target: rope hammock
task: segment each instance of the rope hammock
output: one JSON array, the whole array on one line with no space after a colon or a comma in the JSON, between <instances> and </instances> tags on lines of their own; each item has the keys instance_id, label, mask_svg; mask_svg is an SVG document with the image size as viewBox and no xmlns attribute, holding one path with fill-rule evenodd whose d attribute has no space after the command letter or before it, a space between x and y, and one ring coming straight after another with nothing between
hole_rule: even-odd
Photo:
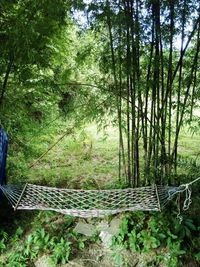
<instances>
[{"instance_id":1,"label":"rope hammock","mask_svg":"<svg viewBox=\"0 0 200 267\"><path fill-rule=\"evenodd\" d=\"M120 212L129 211L159 211L173 198L181 193L185 192L185 200L183 206L183 210L187 210L191 203L191 190L190 185L200 180L200 177L191 182L177 186L166 186L156 185L144 187L123 189L103 190L85 190L63 189L29 184L23 185L1 185L0 188L15 210L50 210L69 215L87 218L90 217L102 217L108 215L112 215Z\"/></svg>"}]
</instances>

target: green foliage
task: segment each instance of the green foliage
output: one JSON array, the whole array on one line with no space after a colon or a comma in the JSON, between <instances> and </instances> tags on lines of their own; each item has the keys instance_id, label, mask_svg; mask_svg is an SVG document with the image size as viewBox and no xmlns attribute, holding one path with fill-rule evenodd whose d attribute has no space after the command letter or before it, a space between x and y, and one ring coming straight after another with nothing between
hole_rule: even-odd
<instances>
[{"instance_id":1,"label":"green foliage","mask_svg":"<svg viewBox=\"0 0 200 267\"><path fill-rule=\"evenodd\" d=\"M125 260L123 256L120 252L119 247L117 248L115 248L115 250L112 254L113 259L116 267L120 267L124 266L125 267L126 265L126 264Z\"/></svg>"},{"instance_id":2,"label":"green foliage","mask_svg":"<svg viewBox=\"0 0 200 267\"><path fill-rule=\"evenodd\" d=\"M14 234L8 238L8 236L5 232L1 232L2 237L0 242L1 246L1 252L4 252L4 258L3 256L4 265L9 267L18 266L28 266L34 263L37 259L39 257L43 255L47 255L50 262L52 266L56 266L60 264L66 264L69 260L71 256L74 251L81 250L85 249L91 242L97 242L96 236L90 237L86 237L74 231L75 220L73 217L67 216L56 215L52 212L41 212L36 216L31 224L31 230L23 231L21 227L17 228ZM0 256L0 265L2 260ZM8 248L9 246L9 250L5 250Z\"/></svg>"},{"instance_id":3,"label":"green foliage","mask_svg":"<svg viewBox=\"0 0 200 267\"><path fill-rule=\"evenodd\" d=\"M61 238L59 242L58 242L53 246L53 250L52 257L54 263L56 264L60 264L60 263L64 264L68 262L70 254L71 249L70 245L72 244L69 242L65 242L67 241L63 239L65 238Z\"/></svg>"},{"instance_id":4,"label":"green foliage","mask_svg":"<svg viewBox=\"0 0 200 267\"><path fill-rule=\"evenodd\" d=\"M200 262L200 253L199 251L196 255L195 253L195 256L196 260Z\"/></svg>"},{"instance_id":5,"label":"green foliage","mask_svg":"<svg viewBox=\"0 0 200 267\"><path fill-rule=\"evenodd\" d=\"M3 252L6 248L6 242L8 238L8 234L2 230L0 230L0 252Z\"/></svg>"},{"instance_id":6,"label":"green foliage","mask_svg":"<svg viewBox=\"0 0 200 267\"><path fill-rule=\"evenodd\" d=\"M59 27L65 23L66 12L69 7L66 0L57 0L53 2L48 0L42 1L35 0L33 1L2 1L0 8L1 8L1 36L3 36L4 41L1 47L1 52L4 57L4 63L11 52L14 58L15 64L22 64L22 74L27 77L29 69L28 64L47 66L50 52L48 44L50 39L59 29Z\"/></svg>"},{"instance_id":7,"label":"green foliage","mask_svg":"<svg viewBox=\"0 0 200 267\"><path fill-rule=\"evenodd\" d=\"M137 212L132 215L128 215L124 217L122 221L119 235L116 236L113 241L113 249L117 248L121 246L132 251L136 253L148 253L159 250L160 252L156 257L157 264L160 262L164 262L170 267L174 267L179 266L182 257L187 256L188 249L192 249L190 244L192 244L194 250L196 239L194 242L194 234L197 230L196 226L192 220L184 217L182 224L179 224L175 218L171 217L164 216L161 214L154 214L150 216L145 216L144 213L139 213ZM120 255L115 255L116 259L120 258ZM196 257L197 261L199 256L197 252ZM198 244L196 242L196 247Z\"/></svg>"},{"instance_id":8,"label":"green foliage","mask_svg":"<svg viewBox=\"0 0 200 267\"><path fill-rule=\"evenodd\" d=\"M184 238L191 239L192 239L192 232L197 230L195 225L192 219L185 217L184 218L181 224L179 223L175 224L175 232L179 237L182 241Z\"/></svg>"},{"instance_id":9,"label":"green foliage","mask_svg":"<svg viewBox=\"0 0 200 267\"><path fill-rule=\"evenodd\" d=\"M62 237L51 237L49 233L46 232L44 228L38 228L33 231L33 233L29 234L26 238L23 243L21 241L17 240L14 237L12 241L14 245L18 242L22 243L17 248L14 253L10 254L8 257L7 261L6 266L26 266L27 263L33 261L37 258L39 254L44 253L50 253L51 255L52 260L55 264L62 263L66 263L69 259L71 249L70 245L71 243L66 240Z\"/></svg>"}]
</instances>

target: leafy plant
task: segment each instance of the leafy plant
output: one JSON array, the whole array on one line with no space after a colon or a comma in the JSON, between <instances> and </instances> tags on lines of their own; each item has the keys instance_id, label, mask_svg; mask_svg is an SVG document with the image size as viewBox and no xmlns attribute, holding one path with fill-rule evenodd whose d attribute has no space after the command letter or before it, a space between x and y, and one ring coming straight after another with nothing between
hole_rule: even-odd
<instances>
[{"instance_id":1,"label":"leafy plant","mask_svg":"<svg viewBox=\"0 0 200 267\"><path fill-rule=\"evenodd\" d=\"M189 218L183 217L182 223L180 224L181 223L176 223L175 226L175 232L179 237L181 239L187 238L191 239L192 237L192 231L195 231L196 230L196 226L194 225L193 220Z\"/></svg>"},{"instance_id":2,"label":"leafy plant","mask_svg":"<svg viewBox=\"0 0 200 267\"><path fill-rule=\"evenodd\" d=\"M125 217L122 221L120 232L113 240L113 247L122 246L125 248L129 248L135 252L144 253L148 253L156 249L163 250L163 254L157 256L157 262L163 261L167 263L169 267L173 267L177 266L179 258L183 256L186 252L182 247L183 240L177 235L180 233L170 228L169 220L161 214L155 214L145 219L139 213L139 217L135 214L134 216L129 216ZM190 220L186 222L184 226L178 226L181 228L190 227L191 232L196 229ZM188 234L184 237L188 238ZM186 232L189 233L187 228ZM172 225L174 223L172 219Z\"/></svg>"},{"instance_id":3,"label":"leafy plant","mask_svg":"<svg viewBox=\"0 0 200 267\"><path fill-rule=\"evenodd\" d=\"M64 264L68 262L71 250L71 243L67 241L63 238L61 238L58 242L54 243L52 256L51 257L54 263L57 264Z\"/></svg>"},{"instance_id":4,"label":"leafy plant","mask_svg":"<svg viewBox=\"0 0 200 267\"><path fill-rule=\"evenodd\" d=\"M51 245L51 240L49 234L45 232L44 228L40 228L42 229L36 229L33 233L28 236L25 242L23 254L27 257L31 259L32 259L36 258L39 253L39 252L47 250Z\"/></svg>"},{"instance_id":5,"label":"leafy plant","mask_svg":"<svg viewBox=\"0 0 200 267\"><path fill-rule=\"evenodd\" d=\"M195 259L200 262L200 252L199 252L195 254Z\"/></svg>"},{"instance_id":6,"label":"leafy plant","mask_svg":"<svg viewBox=\"0 0 200 267\"><path fill-rule=\"evenodd\" d=\"M118 246L112 254L113 259L116 267L125 267L126 265L126 264L125 260L122 254L121 253L121 249L124 249L122 248L124 247L120 248L120 246Z\"/></svg>"},{"instance_id":7,"label":"leafy plant","mask_svg":"<svg viewBox=\"0 0 200 267\"><path fill-rule=\"evenodd\" d=\"M0 252L1 252L6 249L6 242L8 238L8 235L5 231L1 230L0 231Z\"/></svg>"}]
</instances>

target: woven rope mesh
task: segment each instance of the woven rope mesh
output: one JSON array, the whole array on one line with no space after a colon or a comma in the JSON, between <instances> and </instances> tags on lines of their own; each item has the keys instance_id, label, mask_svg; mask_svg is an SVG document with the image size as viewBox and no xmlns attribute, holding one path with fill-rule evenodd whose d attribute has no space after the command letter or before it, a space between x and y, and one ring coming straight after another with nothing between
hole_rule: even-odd
<instances>
[{"instance_id":1,"label":"woven rope mesh","mask_svg":"<svg viewBox=\"0 0 200 267\"><path fill-rule=\"evenodd\" d=\"M16 209L24 209L53 210L64 214L82 217L101 217L107 215L115 214L124 211L134 211L138 210L149 211L157 211L166 204L169 199L170 194L173 195L173 192L176 192L176 188L167 186L152 186L136 188L107 190L84 190L62 189L28 184L24 186L13 185L1 186L0 188L4 193L12 205Z\"/></svg>"}]
</instances>

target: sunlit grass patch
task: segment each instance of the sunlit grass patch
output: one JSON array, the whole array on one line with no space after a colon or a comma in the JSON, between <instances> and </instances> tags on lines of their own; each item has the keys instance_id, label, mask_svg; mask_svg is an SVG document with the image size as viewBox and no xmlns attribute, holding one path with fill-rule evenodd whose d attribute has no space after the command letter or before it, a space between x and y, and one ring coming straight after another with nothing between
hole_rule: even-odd
<instances>
[{"instance_id":1,"label":"sunlit grass patch","mask_svg":"<svg viewBox=\"0 0 200 267\"><path fill-rule=\"evenodd\" d=\"M14 174L14 170L18 175L16 176L20 177L20 171L22 178L20 180L33 183L44 184L51 186L64 186L74 188L88 187L91 188L106 187L107 183L115 182L118 178L118 148L117 133L116 129L110 128L107 133L104 131L98 131L96 125L91 125L82 130L77 132L64 138L44 156L41 160L37 162L37 158L50 148L58 139L62 135L51 131L49 136L44 136L42 133L40 137L32 138L31 148L26 150L25 154L19 151L16 160L14 159L15 155L13 153L10 160L15 163L12 167L10 172L11 176L11 180L15 181ZM35 163L31 169L30 166L33 163Z\"/></svg>"}]
</instances>

